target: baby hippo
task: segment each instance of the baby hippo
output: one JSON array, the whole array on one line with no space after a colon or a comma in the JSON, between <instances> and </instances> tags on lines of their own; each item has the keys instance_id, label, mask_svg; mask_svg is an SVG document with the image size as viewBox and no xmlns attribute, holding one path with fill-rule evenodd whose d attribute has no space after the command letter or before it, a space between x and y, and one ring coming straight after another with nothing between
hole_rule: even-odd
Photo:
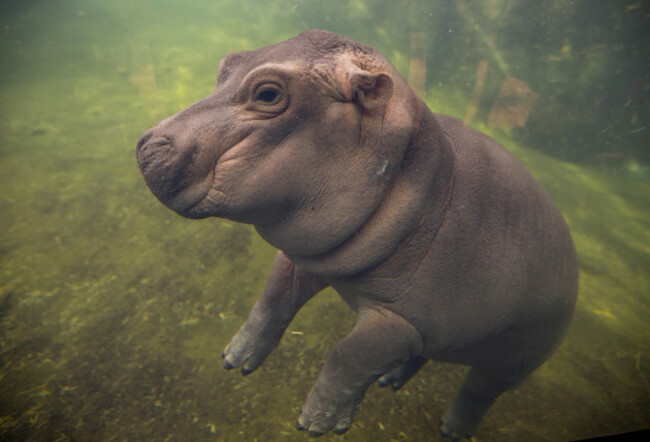
<instances>
[{"instance_id":1,"label":"baby hippo","mask_svg":"<svg viewBox=\"0 0 650 442\"><path fill-rule=\"evenodd\" d=\"M243 374L254 372L277 345L294 315L310 298L329 285L357 312L356 327L330 353L303 407L296 427L313 435L347 431L369 386L375 381L399 389L430 359L469 365L467 379L441 421L442 434L457 439L471 436L485 412L500 394L517 386L559 346L572 315L577 294L578 264L570 235L559 209L532 175L495 140L464 125L458 119L432 113L389 62L373 48L328 32L311 30L284 42L248 52L231 53L220 62L215 92L144 133L137 146L137 161L149 187L162 203L187 218L219 217L254 225L259 234L278 250L269 279L249 318L223 351L224 368L240 367Z\"/></svg>"}]
</instances>

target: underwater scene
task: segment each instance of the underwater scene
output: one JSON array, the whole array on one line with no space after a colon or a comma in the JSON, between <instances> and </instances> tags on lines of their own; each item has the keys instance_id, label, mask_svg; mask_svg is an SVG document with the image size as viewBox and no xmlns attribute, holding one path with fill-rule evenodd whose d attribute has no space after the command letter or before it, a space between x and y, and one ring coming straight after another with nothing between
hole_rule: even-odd
<instances>
[{"instance_id":1,"label":"underwater scene","mask_svg":"<svg viewBox=\"0 0 650 442\"><path fill-rule=\"evenodd\" d=\"M0 441L305 441L310 436L295 429L302 406L328 354L355 326L355 313L330 287L303 306L266 362L250 376L222 369L221 352L244 322L264 286L276 252L250 225L214 218L190 221L162 205L151 193L140 172L135 153L140 134L214 91L220 61L230 52L251 50L283 41L309 29L324 29L369 45L382 52L434 112L450 115L493 137L524 163L557 203L571 231L580 266L578 301L571 325L560 348L518 388L501 395L479 424L474 440L503 441L568 441L650 429L650 33L650 3L640 0L597 1L473 0L2 0L0 12ZM440 421L462 383L468 367L431 360L398 392L371 386L351 427L344 435L328 433L321 440L378 441L441 440Z\"/></svg>"}]
</instances>

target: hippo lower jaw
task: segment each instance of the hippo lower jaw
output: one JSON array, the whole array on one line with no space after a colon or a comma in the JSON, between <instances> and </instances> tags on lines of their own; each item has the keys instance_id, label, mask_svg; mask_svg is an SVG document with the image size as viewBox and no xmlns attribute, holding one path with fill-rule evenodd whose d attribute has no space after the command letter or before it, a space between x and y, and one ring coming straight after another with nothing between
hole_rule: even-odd
<instances>
[{"instance_id":1,"label":"hippo lower jaw","mask_svg":"<svg viewBox=\"0 0 650 442\"><path fill-rule=\"evenodd\" d=\"M223 208L223 204L218 201L223 199L224 193L212 187L210 187L199 199L197 202L190 206L180 210L174 209L177 213L187 218L194 219L201 219L213 217L225 218L226 211Z\"/></svg>"},{"instance_id":2,"label":"hippo lower jaw","mask_svg":"<svg viewBox=\"0 0 650 442\"><path fill-rule=\"evenodd\" d=\"M178 196L171 202L166 202L165 205L172 210L182 216L191 219L202 219L214 216L213 213L214 200L208 196L211 189L206 192L201 190L189 189L179 192Z\"/></svg>"}]
</instances>

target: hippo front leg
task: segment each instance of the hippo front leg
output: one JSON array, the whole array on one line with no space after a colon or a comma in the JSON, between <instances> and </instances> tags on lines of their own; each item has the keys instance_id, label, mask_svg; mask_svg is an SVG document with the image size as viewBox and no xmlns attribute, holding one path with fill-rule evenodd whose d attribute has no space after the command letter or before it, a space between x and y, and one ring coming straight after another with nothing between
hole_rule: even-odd
<instances>
[{"instance_id":1,"label":"hippo front leg","mask_svg":"<svg viewBox=\"0 0 650 442\"><path fill-rule=\"evenodd\" d=\"M247 320L227 346L222 354L224 368L229 369L241 367L242 374L246 375L258 368L279 342L285 330L299 309L314 295L327 286L327 284L293 264L282 252L277 252L269 278L260 297L252 309Z\"/></svg>"},{"instance_id":2,"label":"hippo front leg","mask_svg":"<svg viewBox=\"0 0 650 442\"><path fill-rule=\"evenodd\" d=\"M422 350L422 340L415 328L400 316L386 309L374 307L361 311L356 325L352 332L338 344L327 360L303 407L297 426L298 430L307 430L311 436L317 436L332 430L340 435L349 428L358 410L367 388L378 378L419 355Z\"/></svg>"}]
</instances>

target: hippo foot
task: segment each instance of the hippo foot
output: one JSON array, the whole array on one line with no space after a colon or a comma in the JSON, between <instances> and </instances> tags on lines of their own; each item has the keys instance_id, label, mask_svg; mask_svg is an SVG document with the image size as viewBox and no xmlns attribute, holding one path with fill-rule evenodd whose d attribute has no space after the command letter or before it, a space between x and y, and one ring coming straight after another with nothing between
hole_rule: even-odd
<instances>
[{"instance_id":1,"label":"hippo foot","mask_svg":"<svg viewBox=\"0 0 650 442\"><path fill-rule=\"evenodd\" d=\"M440 429L443 436L449 437L455 440L470 438L474 435L476 429L483 415L487 411L495 399L491 396L473 392L466 384L454 400L450 408L447 410L442 419Z\"/></svg>"},{"instance_id":2,"label":"hippo foot","mask_svg":"<svg viewBox=\"0 0 650 442\"><path fill-rule=\"evenodd\" d=\"M448 411L441 421L440 430L443 436L454 440L458 440L472 437L478 423L471 420L459 418L459 416L451 415Z\"/></svg>"},{"instance_id":3,"label":"hippo foot","mask_svg":"<svg viewBox=\"0 0 650 442\"><path fill-rule=\"evenodd\" d=\"M510 387L516 381L502 382L495 381L474 367L469 372L465 383L442 418L440 428L443 435L457 440L472 437L483 416L501 393Z\"/></svg>"},{"instance_id":4,"label":"hippo foot","mask_svg":"<svg viewBox=\"0 0 650 442\"><path fill-rule=\"evenodd\" d=\"M241 367L241 373L246 376L256 370L277 345L283 335L282 331L268 330L264 327L256 326L247 321L231 340L220 356L224 359L223 364L224 369L230 369Z\"/></svg>"},{"instance_id":5,"label":"hippo foot","mask_svg":"<svg viewBox=\"0 0 650 442\"><path fill-rule=\"evenodd\" d=\"M317 399L318 394L312 392L307 400L296 425L297 430L308 431L309 436L316 437L323 435L331 430L337 434L343 434L349 429L359 409L362 398L344 398L342 394L338 394L337 397L324 399Z\"/></svg>"}]
</instances>

